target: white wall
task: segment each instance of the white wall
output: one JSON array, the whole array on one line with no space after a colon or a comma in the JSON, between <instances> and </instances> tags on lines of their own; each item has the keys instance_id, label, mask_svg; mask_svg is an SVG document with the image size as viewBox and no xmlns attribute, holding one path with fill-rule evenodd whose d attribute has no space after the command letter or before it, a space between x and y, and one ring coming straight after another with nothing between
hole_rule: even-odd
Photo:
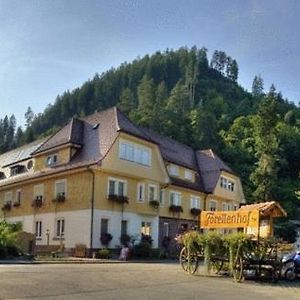
<instances>
[{"instance_id":1,"label":"white wall","mask_svg":"<svg viewBox=\"0 0 300 300\"><path fill-rule=\"evenodd\" d=\"M121 225L121 220L127 220L128 224L128 235L133 236L137 235L140 239L141 233L141 222L151 222L151 236L153 240L152 246L155 248L158 247L158 227L159 221L158 216L153 216L131 213L124 212L123 214L120 212L110 211L94 210L94 229L93 248L99 248L103 247L100 241L100 226L101 218L105 218L109 219L108 231L113 237L112 241L111 241L109 246L113 248L120 245Z\"/></svg>"},{"instance_id":2,"label":"white wall","mask_svg":"<svg viewBox=\"0 0 300 300\"><path fill-rule=\"evenodd\" d=\"M88 248L90 245L90 217L91 213L90 210L77 210L79 211L74 211L51 213L38 214L34 215L30 215L19 217L6 218L9 223L18 222L22 222L24 231L32 233L35 233L35 221L42 221L42 239L36 242L37 245L47 245L47 238L46 234L47 228L49 231L49 245L59 245L61 241L55 239L56 219L59 218L64 218L65 222L65 227L64 244L66 248L72 248L77 244L85 244Z\"/></svg>"},{"instance_id":3,"label":"white wall","mask_svg":"<svg viewBox=\"0 0 300 300\"><path fill-rule=\"evenodd\" d=\"M47 245L47 240L46 231L49 230L49 245L59 245L61 241L55 239L56 219L59 218L64 218L65 222L65 227L64 244L66 248L72 248L77 244L85 244L89 249L90 245L90 227L91 209L86 210L70 211L66 212L48 213L7 218L7 221L11 223L18 222L22 222L24 231L32 233L35 233L35 221L42 221L42 239L37 241L37 245ZM109 218L109 226L108 231L113 237L113 238L109 246L113 248L120 245L121 225L121 220L127 220L128 224L128 235L140 238L141 234L141 222L151 222L151 234L153 241L152 245L154 248L158 247L158 231L159 221L158 216L153 216L131 213L125 213L111 211L95 210L94 213L93 244L93 248L99 248L103 247L100 241L100 226L101 218Z\"/></svg>"}]
</instances>

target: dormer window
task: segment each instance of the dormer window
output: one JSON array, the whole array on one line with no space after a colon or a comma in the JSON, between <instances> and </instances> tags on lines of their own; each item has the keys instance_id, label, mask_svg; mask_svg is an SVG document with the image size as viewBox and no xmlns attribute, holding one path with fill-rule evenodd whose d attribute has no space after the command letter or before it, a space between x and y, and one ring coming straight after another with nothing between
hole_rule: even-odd
<instances>
[{"instance_id":1,"label":"dormer window","mask_svg":"<svg viewBox=\"0 0 300 300\"><path fill-rule=\"evenodd\" d=\"M2 180L6 178L5 174L3 173L5 172L0 172L0 180Z\"/></svg>"},{"instance_id":2,"label":"dormer window","mask_svg":"<svg viewBox=\"0 0 300 300\"><path fill-rule=\"evenodd\" d=\"M25 166L21 165L17 165L12 167L11 166L10 173L11 176L15 176L24 172L25 170Z\"/></svg>"},{"instance_id":3,"label":"dormer window","mask_svg":"<svg viewBox=\"0 0 300 300\"><path fill-rule=\"evenodd\" d=\"M221 176L220 181L220 187L224 189L231 190L229 191L234 191L235 189L235 183L232 181L226 178Z\"/></svg>"},{"instance_id":4,"label":"dormer window","mask_svg":"<svg viewBox=\"0 0 300 300\"><path fill-rule=\"evenodd\" d=\"M185 171L184 175L186 180L193 181L193 172L191 170L185 169Z\"/></svg>"},{"instance_id":5,"label":"dormer window","mask_svg":"<svg viewBox=\"0 0 300 300\"><path fill-rule=\"evenodd\" d=\"M170 165L168 169L169 169L169 171L170 175L177 176L179 175L179 171L177 166L175 165Z\"/></svg>"},{"instance_id":6,"label":"dormer window","mask_svg":"<svg viewBox=\"0 0 300 300\"><path fill-rule=\"evenodd\" d=\"M56 164L58 162L58 158L57 154L51 154L53 155L49 155L47 158L46 162L47 166L51 166Z\"/></svg>"}]
</instances>

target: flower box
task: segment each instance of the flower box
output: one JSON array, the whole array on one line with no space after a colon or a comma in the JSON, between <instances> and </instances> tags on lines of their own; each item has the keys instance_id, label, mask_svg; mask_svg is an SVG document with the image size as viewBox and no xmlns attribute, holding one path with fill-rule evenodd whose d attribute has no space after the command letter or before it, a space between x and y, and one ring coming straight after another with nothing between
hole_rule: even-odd
<instances>
[{"instance_id":1,"label":"flower box","mask_svg":"<svg viewBox=\"0 0 300 300\"><path fill-rule=\"evenodd\" d=\"M11 202L7 202L3 205L2 209L3 211L7 211L11 210L12 206Z\"/></svg>"},{"instance_id":2,"label":"flower box","mask_svg":"<svg viewBox=\"0 0 300 300\"><path fill-rule=\"evenodd\" d=\"M32 205L32 206L38 208L42 206L43 202L43 198L41 197L37 197L33 200Z\"/></svg>"},{"instance_id":3,"label":"flower box","mask_svg":"<svg viewBox=\"0 0 300 300\"><path fill-rule=\"evenodd\" d=\"M109 194L111 195L108 195L108 200L115 202L119 204L126 204L130 201L128 201L128 197L126 196L113 194Z\"/></svg>"},{"instance_id":4,"label":"flower box","mask_svg":"<svg viewBox=\"0 0 300 300\"><path fill-rule=\"evenodd\" d=\"M191 211L191 214L195 216L199 216L201 212L201 209L195 208L191 208L190 213Z\"/></svg>"},{"instance_id":5,"label":"flower box","mask_svg":"<svg viewBox=\"0 0 300 300\"><path fill-rule=\"evenodd\" d=\"M184 211L183 210L182 206L178 205L172 205L169 207L169 211L175 213L175 212L179 213Z\"/></svg>"},{"instance_id":6,"label":"flower box","mask_svg":"<svg viewBox=\"0 0 300 300\"><path fill-rule=\"evenodd\" d=\"M65 201L66 199L64 194L58 194L54 200L53 198L53 202L59 202L60 203Z\"/></svg>"},{"instance_id":7,"label":"flower box","mask_svg":"<svg viewBox=\"0 0 300 300\"><path fill-rule=\"evenodd\" d=\"M149 200L149 205L156 209L158 209L159 205L159 201L155 200L151 200L150 202Z\"/></svg>"}]
</instances>

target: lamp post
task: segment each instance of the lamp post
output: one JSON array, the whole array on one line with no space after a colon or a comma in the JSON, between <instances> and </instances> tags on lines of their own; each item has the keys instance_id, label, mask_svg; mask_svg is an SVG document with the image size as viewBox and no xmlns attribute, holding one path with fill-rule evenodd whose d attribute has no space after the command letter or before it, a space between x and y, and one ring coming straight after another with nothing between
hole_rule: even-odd
<instances>
[{"instance_id":1,"label":"lamp post","mask_svg":"<svg viewBox=\"0 0 300 300\"><path fill-rule=\"evenodd\" d=\"M47 246L49 246L49 237L50 233L49 235L49 229L47 229L46 232Z\"/></svg>"}]
</instances>

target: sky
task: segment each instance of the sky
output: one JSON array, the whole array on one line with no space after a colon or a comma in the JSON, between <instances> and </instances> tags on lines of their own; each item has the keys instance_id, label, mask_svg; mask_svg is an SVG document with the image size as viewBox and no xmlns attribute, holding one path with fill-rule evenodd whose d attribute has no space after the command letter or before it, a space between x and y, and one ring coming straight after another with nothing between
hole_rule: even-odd
<instances>
[{"instance_id":1,"label":"sky","mask_svg":"<svg viewBox=\"0 0 300 300\"><path fill-rule=\"evenodd\" d=\"M239 62L239 84L250 91L254 76L260 74L264 80L266 91L273 82L278 90L282 92L283 96L298 104L300 97L299 83L300 63L298 56L300 48L300 23L298 19L300 12L300 1L296 0L247 0L125 0L25 0L0 0L0 119L7 115L15 114L19 125L24 125L24 113L30 105L35 113L41 113L49 103L53 103L58 95L67 90L71 90L81 85L97 73L101 73L112 67L116 67L125 61L129 62L140 56L153 53L159 50L174 49L184 46L207 47L209 59L214 50L222 50Z\"/></svg>"}]
</instances>

